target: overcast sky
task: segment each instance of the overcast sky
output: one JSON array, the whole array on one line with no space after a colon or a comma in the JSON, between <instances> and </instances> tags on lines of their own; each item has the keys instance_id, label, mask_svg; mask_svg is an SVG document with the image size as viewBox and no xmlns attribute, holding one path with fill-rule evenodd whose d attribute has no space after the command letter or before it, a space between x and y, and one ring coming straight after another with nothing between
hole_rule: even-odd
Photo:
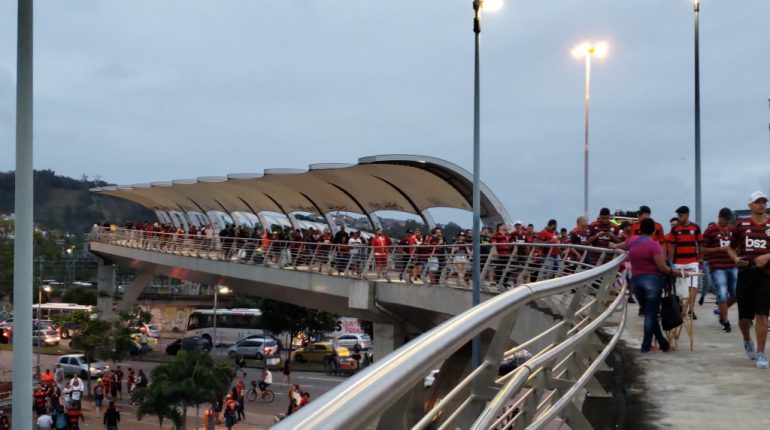
<instances>
[{"instance_id":1,"label":"overcast sky","mask_svg":"<svg viewBox=\"0 0 770 430\"><path fill-rule=\"evenodd\" d=\"M378 1L366 0L199 1L37 0L35 7L35 166L77 178L84 174L114 183L126 184L288 167L301 168L320 162L354 162L361 156L389 153L426 154L472 168L473 37L471 0ZM606 40L610 46L608 58L593 62L591 121L591 214L603 207L631 209L648 203L658 219L667 220L679 204L694 205L693 18L692 0L545 0L507 2L501 11L483 16L482 53L482 178L500 198L512 216L542 226L550 216L569 226L582 211L584 62L569 55L573 46L584 40ZM745 208L750 192L770 187L770 109L770 3L766 0L701 0L701 74L704 219L714 219L719 207ZM14 170L16 1L0 0L0 170ZM468 215L457 218L467 225Z\"/></svg>"}]
</instances>

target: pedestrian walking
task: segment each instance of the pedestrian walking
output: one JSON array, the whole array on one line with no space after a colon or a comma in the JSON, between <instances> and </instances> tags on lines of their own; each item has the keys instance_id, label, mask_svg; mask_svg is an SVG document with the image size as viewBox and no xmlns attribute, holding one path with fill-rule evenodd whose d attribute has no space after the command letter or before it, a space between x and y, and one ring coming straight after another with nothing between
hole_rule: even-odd
<instances>
[{"instance_id":1,"label":"pedestrian walking","mask_svg":"<svg viewBox=\"0 0 770 430\"><path fill-rule=\"evenodd\" d=\"M43 415L47 410L46 404L47 402L47 391L44 385L41 383L38 388L34 391L33 396L33 401L35 410L38 417Z\"/></svg>"},{"instance_id":2,"label":"pedestrian walking","mask_svg":"<svg viewBox=\"0 0 770 430\"><path fill-rule=\"evenodd\" d=\"M236 418L237 402L233 398L232 394L228 394L226 400L224 404L224 415L225 425L228 430L231 430L237 420Z\"/></svg>"},{"instance_id":3,"label":"pedestrian walking","mask_svg":"<svg viewBox=\"0 0 770 430\"><path fill-rule=\"evenodd\" d=\"M730 246L726 251L739 269L736 292L739 317L739 327L743 336L745 352L750 359L755 360L756 368L768 369L768 361L765 354L765 349L768 330L768 315L770 311L770 276L768 272L770 257L770 220L766 215L768 198L762 191L756 191L750 195L749 204L751 214L749 218L739 220L735 226ZM757 339L756 350L749 331L753 320Z\"/></svg>"},{"instance_id":4,"label":"pedestrian walking","mask_svg":"<svg viewBox=\"0 0 770 430\"><path fill-rule=\"evenodd\" d=\"M283 368L282 372L284 376L284 380L288 387L291 383L291 358L289 357L284 361Z\"/></svg>"},{"instance_id":5,"label":"pedestrian walking","mask_svg":"<svg viewBox=\"0 0 770 430\"><path fill-rule=\"evenodd\" d=\"M117 408L116 408L114 400L109 402L109 406L105 412L103 419L103 424L106 426L107 430L118 430L118 424L120 421L120 414Z\"/></svg>"},{"instance_id":6,"label":"pedestrian walking","mask_svg":"<svg viewBox=\"0 0 770 430\"><path fill-rule=\"evenodd\" d=\"M105 389L102 378L98 378L97 382L93 388L94 399L96 414L97 418L101 414L103 398L104 400Z\"/></svg>"},{"instance_id":7,"label":"pedestrian walking","mask_svg":"<svg viewBox=\"0 0 770 430\"><path fill-rule=\"evenodd\" d=\"M64 405L66 409L70 409L72 404L71 401L72 397L71 395L72 391L71 384L67 382L64 389L62 393L63 397Z\"/></svg>"},{"instance_id":8,"label":"pedestrian walking","mask_svg":"<svg viewBox=\"0 0 770 430\"><path fill-rule=\"evenodd\" d=\"M54 373L54 383L58 386L60 390L63 390L64 386L64 372L60 364L56 364L56 369Z\"/></svg>"},{"instance_id":9,"label":"pedestrian walking","mask_svg":"<svg viewBox=\"0 0 770 430\"><path fill-rule=\"evenodd\" d=\"M52 417L47 413L49 412L44 412L43 414L39 416L37 420L37 424L38 430L52 430L53 425L53 421Z\"/></svg>"},{"instance_id":10,"label":"pedestrian walking","mask_svg":"<svg viewBox=\"0 0 770 430\"><path fill-rule=\"evenodd\" d=\"M74 409L69 409L66 413L68 428L70 430L80 430L79 424L81 421L85 423L85 419L80 409L72 408Z\"/></svg>"}]
</instances>

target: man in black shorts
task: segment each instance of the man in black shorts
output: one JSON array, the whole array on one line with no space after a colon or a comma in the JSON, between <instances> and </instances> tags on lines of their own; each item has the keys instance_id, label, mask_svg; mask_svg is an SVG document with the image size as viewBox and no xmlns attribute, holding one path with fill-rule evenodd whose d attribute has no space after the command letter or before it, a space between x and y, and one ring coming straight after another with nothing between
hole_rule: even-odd
<instances>
[{"instance_id":1,"label":"man in black shorts","mask_svg":"<svg viewBox=\"0 0 770 430\"><path fill-rule=\"evenodd\" d=\"M756 360L756 367L763 369L768 369L768 362L765 353L765 349L768 331L768 315L770 311L770 257L770 222L766 215L768 198L762 191L752 193L749 202L751 217L737 221L733 234L730 247L726 250L739 269L737 289L737 298L739 317L739 324L744 340L744 348L749 358ZM755 320L755 327L757 342L755 352L750 333L751 320Z\"/></svg>"}]
</instances>

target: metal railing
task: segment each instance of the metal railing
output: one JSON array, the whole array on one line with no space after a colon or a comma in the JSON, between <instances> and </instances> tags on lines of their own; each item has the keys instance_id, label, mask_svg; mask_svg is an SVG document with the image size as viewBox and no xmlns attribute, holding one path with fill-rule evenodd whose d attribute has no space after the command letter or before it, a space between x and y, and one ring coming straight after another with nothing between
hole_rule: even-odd
<instances>
[{"instance_id":1,"label":"metal railing","mask_svg":"<svg viewBox=\"0 0 770 430\"><path fill-rule=\"evenodd\" d=\"M176 233L147 232L142 230L94 227L88 240L163 253L236 263L304 271L317 271L328 275L362 279L370 279L421 285L440 285L470 290L470 275L472 259L471 244L427 245L399 245L373 246L355 243L339 244L327 242L300 242L258 238L205 236ZM527 243L482 244L481 265L481 288L489 292L497 292L526 283L574 274L608 261L613 252L606 249L561 244Z\"/></svg>"},{"instance_id":2,"label":"metal railing","mask_svg":"<svg viewBox=\"0 0 770 430\"><path fill-rule=\"evenodd\" d=\"M541 429L558 420L574 429L592 428L579 407L587 392L596 395L606 394L594 376L618 341L626 322L626 285L617 274L625 255L618 252L604 265L567 276L523 285L499 295L451 319L408 343L288 417L272 428L283 430L300 429L388 428L437 429ZM510 338L522 307L544 301L561 304L557 321L514 346ZM478 368L470 369L466 345L475 336L491 327L496 331L487 344L484 360ZM501 360L528 351L532 357L511 371L498 373ZM428 391L422 388L424 376L442 366L432 387ZM609 328L607 342L596 335L601 328ZM555 339L541 347L542 339Z\"/></svg>"}]
</instances>

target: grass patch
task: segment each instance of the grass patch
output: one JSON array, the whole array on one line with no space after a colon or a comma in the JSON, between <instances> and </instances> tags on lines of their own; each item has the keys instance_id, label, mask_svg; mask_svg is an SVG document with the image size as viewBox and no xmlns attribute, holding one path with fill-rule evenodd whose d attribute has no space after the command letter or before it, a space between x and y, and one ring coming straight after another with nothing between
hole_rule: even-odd
<instances>
[{"instance_id":1,"label":"grass patch","mask_svg":"<svg viewBox=\"0 0 770 430\"><path fill-rule=\"evenodd\" d=\"M68 349L62 349L61 346L43 346L39 347L35 346L33 348L33 353L37 353L39 351L40 354L53 355L58 355L71 354L82 353L82 351L74 349L66 348ZM0 351L4 350L7 351L13 351L13 344L0 344Z\"/></svg>"}]
</instances>

